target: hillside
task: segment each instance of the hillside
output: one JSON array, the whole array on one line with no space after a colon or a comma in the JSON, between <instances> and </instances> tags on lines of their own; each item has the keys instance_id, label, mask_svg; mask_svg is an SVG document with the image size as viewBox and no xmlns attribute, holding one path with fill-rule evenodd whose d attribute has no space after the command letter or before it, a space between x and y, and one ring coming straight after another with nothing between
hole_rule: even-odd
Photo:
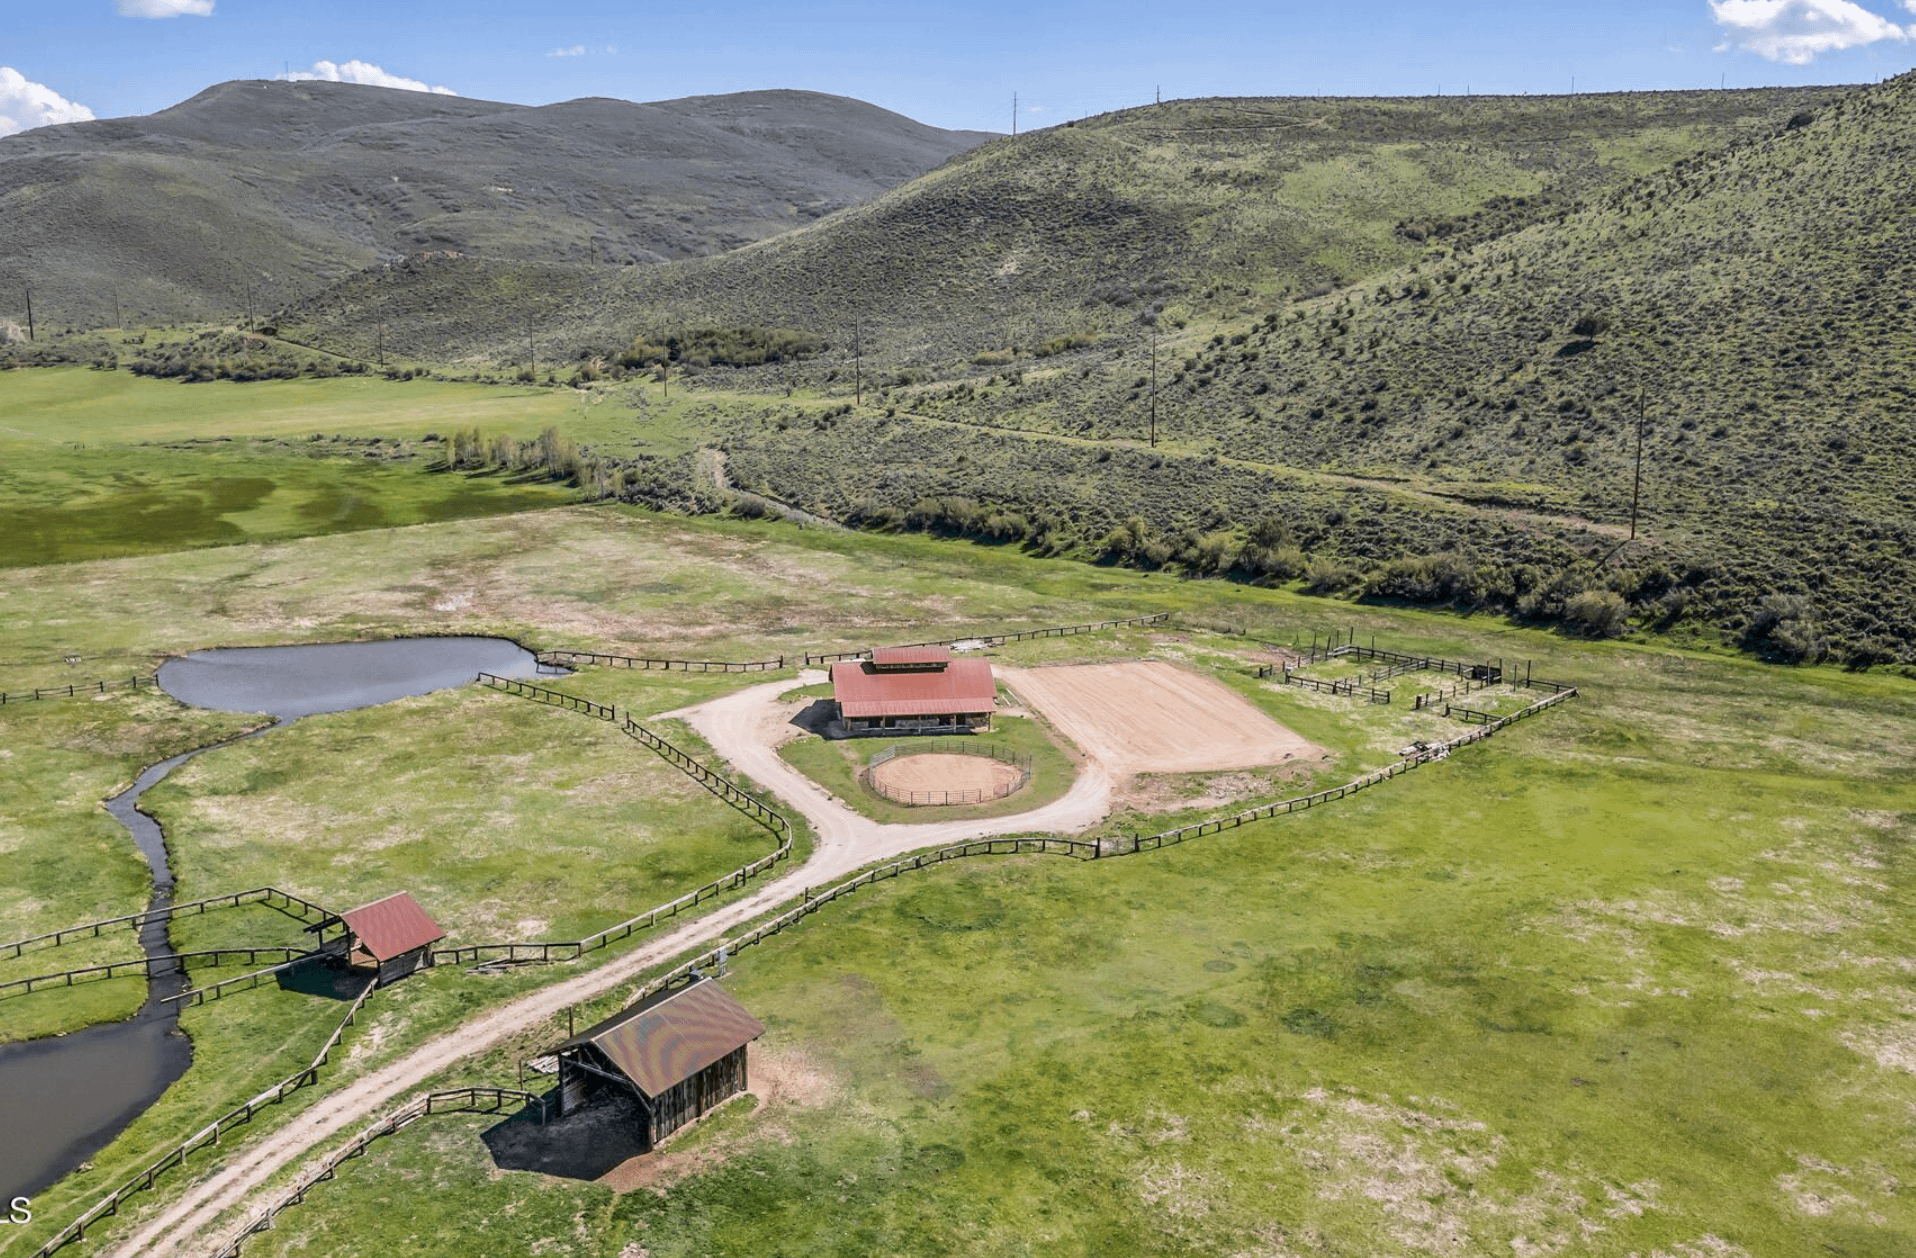
<instances>
[{"instance_id":1,"label":"hillside","mask_svg":"<svg viewBox=\"0 0 1916 1258\"><path fill-rule=\"evenodd\" d=\"M1916 191L1906 175L1916 157L1916 76L1907 75L1797 116L1774 136L1685 163L1605 195L1581 211L1166 350L1158 406L1161 438L1182 455L1302 470L1319 483L1475 508L1490 518L1532 513L1619 530L1629 521L1638 390L1646 396L1644 531L1649 536L1593 578L1631 599L1640 615L1666 624L1701 616L1780 658L1916 659L1916 467L1906 455L1916 431L1916 331L1909 314L1916 287ZM1147 355L1135 352L1115 362L1092 358L890 398L915 413L1066 434L1086 465L1107 442L1142 437L1148 408ZM1518 569L1535 558L1489 529L1472 542L1436 527L1406 549L1462 555L1448 573L1370 582L1374 593L1493 606L1547 605L1550 597ZM803 500L828 491L788 458L773 489ZM1161 530L1190 523L1147 511ZM1354 538L1330 546L1362 554Z\"/></svg>"},{"instance_id":2,"label":"hillside","mask_svg":"<svg viewBox=\"0 0 1916 1258\"><path fill-rule=\"evenodd\" d=\"M1740 137L1773 130L1831 88L1537 98L1343 99L1213 99L1152 105L995 141L853 210L728 255L645 270L507 266L472 258L423 260L399 273L369 272L291 313L302 338L353 348L373 311L411 336L410 351L430 358L514 352L529 290L540 295L533 311L548 336L570 348L616 348L639 331L716 324L778 324L816 330L841 343L857 310L873 333L866 350L905 363L939 363L989 348L1035 345L1058 335L1138 332L1146 321L1228 318L1416 261L1438 241L1503 232Z\"/></svg>"},{"instance_id":3,"label":"hillside","mask_svg":"<svg viewBox=\"0 0 1916 1258\"><path fill-rule=\"evenodd\" d=\"M278 307L379 261L429 250L502 259L631 265L694 257L740 247L856 204L929 170L988 136L932 128L862 102L810 92L766 91L640 104L600 98L531 107L344 84L245 81L221 84L156 115L45 127L0 140L0 314L19 319L21 280L34 283L39 317L49 327L233 316L252 298L261 309Z\"/></svg>"}]
</instances>

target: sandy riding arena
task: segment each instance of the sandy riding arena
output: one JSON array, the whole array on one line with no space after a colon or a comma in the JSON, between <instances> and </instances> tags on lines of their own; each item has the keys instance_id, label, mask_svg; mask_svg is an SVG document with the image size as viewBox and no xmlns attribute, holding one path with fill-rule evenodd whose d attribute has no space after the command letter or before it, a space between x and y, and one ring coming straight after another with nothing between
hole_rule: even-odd
<instances>
[{"instance_id":1,"label":"sandy riding arena","mask_svg":"<svg viewBox=\"0 0 1916 1258\"><path fill-rule=\"evenodd\" d=\"M1164 662L1140 662L1000 670L1005 681L1022 700L1039 710L1082 749L1115 773L1168 773L1251 768L1321 757L1324 751L1269 718L1220 682Z\"/></svg>"},{"instance_id":2,"label":"sandy riding arena","mask_svg":"<svg viewBox=\"0 0 1916 1258\"><path fill-rule=\"evenodd\" d=\"M901 802L915 804L974 803L991 801L1011 794L1023 785L1024 772L1019 767L987 757L961 754L926 753L900 755L870 770L871 784L880 795Z\"/></svg>"}]
</instances>

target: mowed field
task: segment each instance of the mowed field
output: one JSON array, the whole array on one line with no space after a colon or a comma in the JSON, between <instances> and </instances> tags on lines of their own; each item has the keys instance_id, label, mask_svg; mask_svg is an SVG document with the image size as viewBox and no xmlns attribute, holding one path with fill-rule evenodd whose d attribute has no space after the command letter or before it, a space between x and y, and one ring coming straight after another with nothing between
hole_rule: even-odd
<instances>
[{"instance_id":1,"label":"mowed field","mask_svg":"<svg viewBox=\"0 0 1916 1258\"><path fill-rule=\"evenodd\" d=\"M1115 773L1172 773L1261 767L1322 757L1324 751L1271 719L1215 679L1161 660L1004 670L1004 681L1080 746L1105 763Z\"/></svg>"},{"instance_id":2,"label":"mowed field","mask_svg":"<svg viewBox=\"0 0 1916 1258\"><path fill-rule=\"evenodd\" d=\"M435 1117L378 1146L248 1244L248 1255L527 1252L561 1255L1085 1254L1276 1255L1504 1253L1719 1256L1913 1251L1912 998L1916 731L1907 681L1564 638L1496 624L1032 559L1002 549L579 508L15 572L4 595L7 672L52 678L67 649L114 671L188 646L447 631L507 633L538 645L651 646L722 659L1171 610L1177 632L1037 641L1004 662L1112 665L1144 655L1217 686L1186 721L1290 729L1346 776L1388 754L1409 715L1255 681L1256 640L1351 629L1410 652L1536 660L1537 674L1580 684L1585 697L1428 768L1337 805L1147 856L1086 863L1034 857L966 862L873 887L734 959L727 984L770 1029L756 1049L781 1063L761 1096L667 1146L652 1175L602 1183L499 1170L479 1135L496 1120ZM501 870L497 906L475 897L472 930L593 909L590 846L669 819L699 801L662 795L651 818L624 762L599 763L584 719L462 692L314 731L298 762L274 760L275 733L190 777L165 804L185 866L211 880L220 851L262 873L315 816L325 845L287 860L347 892L359 861L406 862L451 896ZM296 1062L325 1032L293 994L262 991L194 1011L198 1060L176 1096L36 1207L36 1227L0 1234L0 1254L25 1254L104 1183ZM340 1066L347 1079L556 972L479 976L448 966L395 989ZM58 713L106 710L115 698L5 725L13 794L81 815L142 750L121 740L83 774L25 747L105 740ZM755 679L584 671L562 688L656 713ZM105 846L31 895L35 921L84 918ZM442 1083L517 1085L519 1059L564 1036L563 1019L507 1051L444 1065ZM551 891L525 885L538 844L576 802L580 847ZM260 1131L297 1120L301 1102L262 1117ZM168 1198L167 1182L101 1236ZM538 812L494 815L523 792ZM474 771L434 762L441 743Z\"/></svg>"}]
</instances>

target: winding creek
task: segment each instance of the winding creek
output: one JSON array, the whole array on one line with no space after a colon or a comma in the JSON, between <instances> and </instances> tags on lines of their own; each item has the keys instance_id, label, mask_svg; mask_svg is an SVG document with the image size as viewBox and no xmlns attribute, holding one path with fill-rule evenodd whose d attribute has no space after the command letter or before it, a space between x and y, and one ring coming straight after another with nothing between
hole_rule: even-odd
<instances>
[{"instance_id":1,"label":"winding creek","mask_svg":"<svg viewBox=\"0 0 1916 1258\"><path fill-rule=\"evenodd\" d=\"M169 660L158 672L159 686L178 701L206 709L271 715L276 724L157 762L143 770L130 788L105 802L108 812L123 825L153 874L149 913L172 904L175 882L161 825L138 807L141 796L189 759L248 738L260 737L302 717L360 709L469 683L481 672L526 678L540 671L532 653L512 641L487 637L436 637L333 644L212 649ZM151 1105L191 1064L191 1041L180 1031L178 1006L165 1001L185 990L188 978L165 966L153 968L144 1004L128 1021L95 1025L66 1035L0 1045L0 1200L33 1195L80 1167ZM138 944L149 960L175 951L164 920L142 926ZM60 969L57 950L47 952L49 970Z\"/></svg>"}]
</instances>

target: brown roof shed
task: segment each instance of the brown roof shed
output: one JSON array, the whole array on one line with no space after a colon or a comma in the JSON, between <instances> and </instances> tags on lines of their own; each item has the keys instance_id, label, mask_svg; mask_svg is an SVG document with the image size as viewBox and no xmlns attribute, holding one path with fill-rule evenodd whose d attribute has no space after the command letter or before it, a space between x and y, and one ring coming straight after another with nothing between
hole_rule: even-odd
<instances>
[{"instance_id":1,"label":"brown roof shed","mask_svg":"<svg viewBox=\"0 0 1916 1258\"><path fill-rule=\"evenodd\" d=\"M591 1043L647 1096L657 1097L759 1037L766 1028L710 979L701 979L687 986L653 996L575 1036L559 1047L559 1053Z\"/></svg>"},{"instance_id":2,"label":"brown roof shed","mask_svg":"<svg viewBox=\"0 0 1916 1258\"><path fill-rule=\"evenodd\" d=\"M357 939L359 945L375 960L381 963L444 938L446 933L407 892L400 892L340 914L339 918Z\"/></svg>"}]
</instances>

